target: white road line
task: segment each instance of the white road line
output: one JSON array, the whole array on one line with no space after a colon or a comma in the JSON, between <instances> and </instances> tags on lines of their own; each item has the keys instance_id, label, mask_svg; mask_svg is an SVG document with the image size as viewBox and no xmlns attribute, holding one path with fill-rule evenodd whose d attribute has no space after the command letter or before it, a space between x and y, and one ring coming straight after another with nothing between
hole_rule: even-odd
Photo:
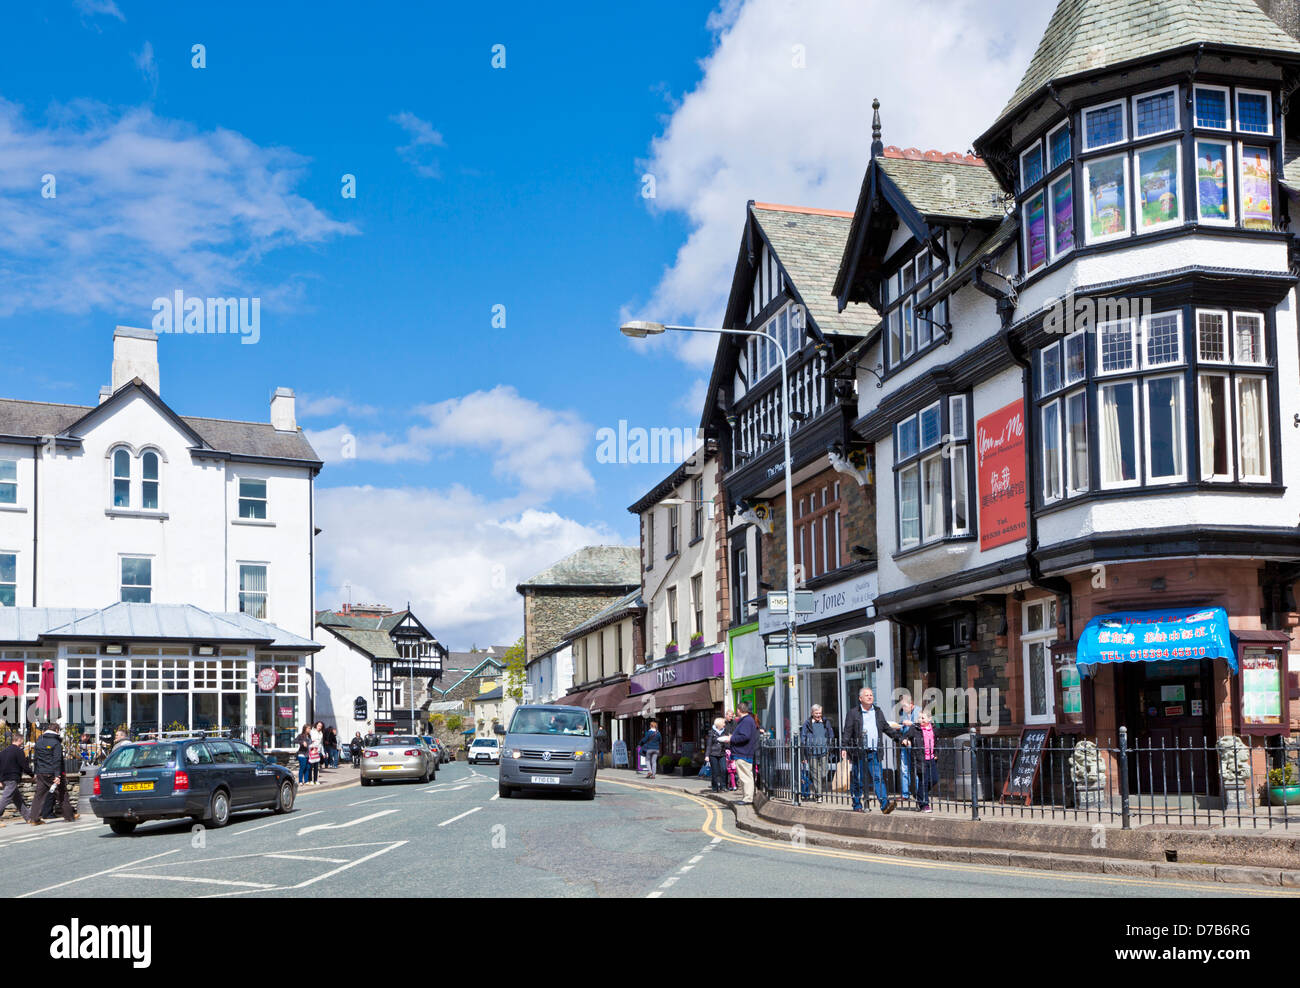
<instances>
[{"instance_id":1,"label":"white road line","mask_svg":"<svg viewBox=\"0 0 1300 988\"><path fill-rule=\"evenodd\" d=\"M344 859L285 853L267 853L262 856L269 858L292 860L309 861L331 863L344 863L349 859Z\"/></svg>"},{"instance_id":2,"label":"white road line","mask_svg":"<svg viewBox=\"0 0 1300 988\"><path fill-rule=\"evenodd\" d=\"M344 829L394 813L401 812L397 809L383 810L345 823L319 824L299 829L297 836L302 836L307 833L327 829Z\"/></svg>"},{"instance_id":3,"label":"white road line","mask_svg":"<svg viewBox=\"0 0 1300 988\"><path fill-rule=\"evenodd\" d=\"M97 877L109 874L119 870L172 854L178 853L179 849L174 849L133 861L124 863L92 874L72 879L50 886L20 895L15 898L24 898L41 894Z\"/></svg>"},{"instance_id":4,"label":"white road line","mask_svg":"<svg viewBox=\"0 0 1300 988\"><path fill-rule=\"evenodd\" d=\"M304 888L356 866L408 843L404 840L392 844L354 861L348 863L314 878L305 881L290 887L294 889Z\"/></svg>"},{"instance_id":5,"label":"white road line","mask_svg":"<svg viewBox=\"0 0 1300 988\"><path fill-rule=\"evenodd\" d=\"M235 831L231 831L232 835L242 835L268 827L296 820L299 821L311 816L317 815L324 812L322 809L301 814L287 815L269 823L262 824L258 826Z\"/></svg>"},{"instance_id":6,"label":"white road line","mask_svg":"<svg viewBox=\"0 0 1300 988\"><path fill-rule=\"evenodd\" d=\"M474 808L438 824L439 828L457 821L482 809L482 806Z\"/></svg>"},{"instance_id":7,"label":"white road line","mask_svg":"<svg viewBox=\"0 0 1300 988\"><path fill-rule=\"evenodd\" d=\"M676 883L678 880L678 876L674 876L667 879L660 887L661 889L665 889Z\"/></svg>"},{"instance_id":8,"label":"white road line","mask_svg":"<svg viewBox=\"0 0 1300 988\"><path fill-rule=\"evenodd\" d=\"M722 842L722 837L715 837L710 841L711 845L716 845Z\"/></svg>"},{"instance_id":9,"label":"white road line","mask_svg":"<svg viewBox=\"0 0 1300 988\"><path fill-rule=\"evenodd\" d=\"M693 865L696 864L702 860L702 854L695 856L689 860L689 864Z\"/></svg>"},{"instance_id":10,"label":"white road line","mask_svg":"<svg viewBox=\"0 0 1300 988\"><path fill-rule=\"evenodd\" d=\"M489 801L491 801L499 799L499 793L498 793L491 796Z\"/></svg>"},{"instance_id":11,"label":"white road line","mask_svg":"<svg viewBox=\"0 0 1300 988\"><path fill-rule=\"evenodd\" d=\"M387 795L379 796L354 802L347 804L350 807L387 799L396 798L400 793L393 793Z\"/></svg>"},{"instance_id":12,"label":"white road line","mask_svg":"<svg viewBox=\"0 0 1300 988\"><path fill-rule=\"evenodd\" d=\"M111 877L118 878L193 883L219 885L262 890L273 888L274 884L195 877L152 874L138 874L117 872Z\"/></svg>"},{"instance_id":13,"label":"white road line","mask_svg":"<svg viewBox=\"0 0 1300 988\"><path fill-rule=\"evenodd\" d=\"M684 866L679 870L683 873L687 872L693 869L694 865L689 865L689 864Z\"/></svg>"},{"instance_id":14,"label":"white road line","mask_svg":"<svg viewBox=\"0 0 1300 988\"><path fill-rule=\"evenodd\" d=\"M262 851L220 856L205 856L197 860L205 864L221 861L231 861L269 856L273 854L305 854L344 849L382 846L388 843L383 841L371 841L314 847L292 848L279 852L270 852ZM185 866L194 863L193 859L184 859L143 866L140 870Z\"/></svg>"},{"instance_id":15,"label":"white road line","mask_svg":"<svg viewBox=\"0 0 1300 988\"><path fill-rule=\"evenodd\" d=\"M663 889L658 889L648 894L647 898L659 898L662 894Z\"/></svg>"}]
</instances>

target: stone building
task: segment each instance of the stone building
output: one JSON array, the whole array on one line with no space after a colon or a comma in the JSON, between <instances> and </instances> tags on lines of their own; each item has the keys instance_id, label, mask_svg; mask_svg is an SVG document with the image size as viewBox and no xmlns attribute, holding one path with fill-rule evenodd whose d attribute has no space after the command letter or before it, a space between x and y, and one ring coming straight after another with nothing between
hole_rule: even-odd
<instances>
[{"instance_id":1,"label":"stone building","mask_svg":"<svg viewBox=\"0 0 1300 988\"><path fill-rule=\"evenodd\" d=\"M562 642L570 631L621 597L640 589L640 549L635 546L588 546L573 553L515 588L524 599L524 633L527 662L544 654Z\"/></svg>"}]
</instances>

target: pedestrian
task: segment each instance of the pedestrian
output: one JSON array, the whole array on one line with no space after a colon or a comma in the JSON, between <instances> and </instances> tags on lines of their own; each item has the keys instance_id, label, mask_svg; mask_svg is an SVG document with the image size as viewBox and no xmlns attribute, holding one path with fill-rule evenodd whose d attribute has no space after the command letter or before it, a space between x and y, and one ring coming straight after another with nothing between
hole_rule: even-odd
<instances>
[{"instance_id":1,"label":"pedestrian","mask_svg":"<svg viewBox=\"0 0 1300 988\"><path fill-rule=\"evenodd\" d=\"M754 787L754 772L753 768L754 754L758 739L758 726L751 714L748 702L742 701L738 706L736 723L731 733L722 738L728 743L735 763L741 791L741 799L737 801L737 805L749 805L753 803Z\"/></svg>"},{"instance_id":2,"label":"pedestrian","mask_svg":"<svg viewBox=\"0 0 1300 988\"><path fill-rule=\"evenodd\" d=\"M897 730L890 726L880 708L874 705L874 691L864 686L859 692L859 704L848 712L843 729L841 759L852 758L851 793L854 811L863 812L864 773L870 773L872 784L883 814L890 814L895 808L889 798L881 776L880 751L884 736L888 736L906 746L911 746L909 741L901 739Z\"/></svg>"},{"instance_id":3,"label":"pedestrian","mask_svg":"<svg viewBox=\"0 0 1300 988\"><path fill-rule=\"evenodd\" d=\"M21 780L23 775L31 776L35 774L23 747L22 735L15 731L11 736L10 742L0 754L0 784L4 785L0 793L0 818L12 800L22 820L27 820L29 815L26 800L21 791Z\"/></svg>"},{"instance_id":4,"label":"pedestrian","mask_svg":"<svg viewBox=\"0 0 1300 988\"><path fill-rule=\"evenodd\" d=\"M918 766L917 779L917 801L919 812L931 813L930 792L938 780L937 757L934 728L930 714L923 710L918 717L917 729L921 743L919 753L922 757Z\"/></svg>"},{"instance_id":5,"label":"pedestrian","mask_svg":"<svg viewBox=\"0 0 1300 988\"><path fill-rule=\"evenodd\" d=\"M800 730L800 744L803 750L802 755L803 776L801 789L803 798L821 801L827 780L827 760L829 752L834 746L833 730L824 719L821 705L814 704Z\"/></svg>"},{"instance_id":6,"label":"pedestrian","mask_svg":"<svg viewBox=\"0 0 1300 988\"><path fill-rule=\"evenodd\" d=\"M298 781L300 786L310 784L309 755L309 750L311 742L310 726L305 724L300 734L295 739L298 745L297 754L299 769Z\"/></svg>"},{"instance_id":7,"label":"pedestrian","mask_svg":"<svg viewBox=\"0 0 1300 988\"><path fill-rule=\"evenodd\" d=\"M328 763L330 768L337 768L339 763L338 750L338 743L337 732L333 724L325 729L325 745L328 756Z\"/></svg>"},{"instance_id":8,"label":"pedestrian","mask_svg":"<svg viewBox=\"0 0 1300 988\"><path fill-rule=\"evenodd\" d=\"M718 717L714 720L706 742L706 752L710 766L711 792L722 792L726 787L726 746L722 739L725 734L725 718Z\"/></svg>"},{"instance_id":9,"label":"pedestrian","mask_svg":"<svg viewBox=\"0 0 1300 988\"><path fill-rule=\"evenodd\" d=\"M595 737L597 757L597 767L603 769L605 753L608 749L608 735L603 725L599 726Z\"/></svg>"},{"instance_id":10,"label":"pedestrian","mask_svg":"<svg viewBox=\"0 0 1300 988\"><path fill-rule=\"evenodd\" d=\"M31 825L40 825L48 798L63 787L64 797L61 801L62 818L69 823L81 815L73 810L70 798L66 797L66 783L63 776L64 768L64 757L63 740L57 730L57 725L51 722L42 724L42 733L35 742L32 759L34 774L34 784L33 803L28 816Z\"/></svg>"},{"instance_id":11,"label":"pedestrian","mask_svg":"<svg viewBox=\"0 0 1300 988\"><path fill-rule=\"evenodd\" d=\"M735 725L735 715L733 709L727 709L724 714L725 726L725 732L729 734L733 729Z\"/></svg>"},{"instance_id":12,"label":"pedestrian","mask_svg":"<svg viewBox=\"0 0 1300 988\"><path fill-rule=\"evenodd\" d=\"M912 741L917 734L920 712L915 706L910 693L904 693L900 701L899 720L896 725L902 738ZM912 772L911 750L909 746L900 747L899 791L901 799L909 799L910 783Z\"/></svg>"},{"instance_id":13,"label":"pedestrian","mask_svg":"<svg viewBox=\"0 0 1300 988\"><path fill-rule=\"evenodd\" d=\"M648 728L640 742L640 748L646 759L648 768L646 778L654 779L661 742L661 735L658 729L658 724L657 720L651 720Z\"/></svg>"},{"instance_id":14,"label":"pedestrian","mask_svg":"<svg viewBox=\"0 0 1300 988\"><path fill-rule=\"evenodd\" d=\"M324 724L318 721L310 730L310 734L315 750L315 757L311 758L313 745L309 745L310 781L314 784L319 784L319 772L321 759L324 748Z\"/></svg>"},{"instance_id":15,"label":"pedestrian","mask_svg":"<svg viewBox=\"0 0 1300 988\"><path fill-rule=\"evenodd\" d=\"M360 732L357 732L350 744L350 753L353 767L359 767L364 747L364 743Z\"/></svg>"}]
</instances>

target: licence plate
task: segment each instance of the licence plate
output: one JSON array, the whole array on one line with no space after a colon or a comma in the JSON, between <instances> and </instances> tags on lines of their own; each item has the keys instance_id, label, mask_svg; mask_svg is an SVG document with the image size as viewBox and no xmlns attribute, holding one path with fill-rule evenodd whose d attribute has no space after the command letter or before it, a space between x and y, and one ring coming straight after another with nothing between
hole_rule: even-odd
<instances>
[{"instance_id":1,"label":"licence plate","mask_svg":"<svg viewBox=\"0 0 1300 988\"><path fill-rule=\"evenodd\" d=\"M558 785L560 781L559 777L547 776L532 776L530 780L533 784L554 784Z\"/></svg>"},{"instance_id":2,"label":"licence plate","mask_svg":"<svg viewBox=\"0 0 1300 988\"><path fill-rule=\"evenodd\" d=\"M119 792L140 791L153 791L155 787L155 782L136 782L124 784L120 786Z\"/></svg>"},{"instance_id":3,"label":"licence plate","mask_svg":"<svg viewBox=\"0 0 1300 988\"><path fill-rule=\"evenodd\" d=\"M397 770L402 768L404 766L398 765L383 765L380 770Z\"/></svg>"}]
</instances>

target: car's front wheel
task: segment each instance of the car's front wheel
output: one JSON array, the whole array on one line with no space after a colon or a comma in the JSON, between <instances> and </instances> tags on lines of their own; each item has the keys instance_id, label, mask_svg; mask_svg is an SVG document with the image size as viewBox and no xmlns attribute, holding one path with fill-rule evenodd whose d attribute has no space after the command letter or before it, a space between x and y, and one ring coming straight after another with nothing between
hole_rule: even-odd
<instances>
[{"instance_id":1,"label":"car's front wheel","mask_svg":"<svg viewBox=\"0 0 1300 988\"><path fill-rule=\"evenodd\" d=\"M229 795L223 790L217 790L211 798L208 815L209 824L214 829L223 827L228 824L230 816L230 806Z\"/></svg>"},{"instance_id":2,"label":"car's front wheel","mask_svg":"<svg viewBox=\"0 0 1300 988\"><path fill-rule=\"evenodd\" d=\"M129 835L134 832L137 826L137 821L122 819L113 819L109 821L110 829L116 834L121 835Z\"/></svg>"},{"instance_id":3,"label":"car's front wheel","mask_svg":"<svg viewBox=\"0 0 1300 988\"><path fill-rule=\"evenodd\" d=\"M291 782L286 780L281 785L277 802L274 808L275 812L281 814L290 812L293 807L295 796L294 788Z\"/></svg>"},{"instance_id":4,"label":"car's front wheel","mask_svg":"<svg viewBox=\"0 0 1300 988\"><path fill-rule=\"evenodd\" d=\"M505 799L510 798L514 791L508 786L502 783L499 783L499 797Z\"/></svg>"}]
</instances>

